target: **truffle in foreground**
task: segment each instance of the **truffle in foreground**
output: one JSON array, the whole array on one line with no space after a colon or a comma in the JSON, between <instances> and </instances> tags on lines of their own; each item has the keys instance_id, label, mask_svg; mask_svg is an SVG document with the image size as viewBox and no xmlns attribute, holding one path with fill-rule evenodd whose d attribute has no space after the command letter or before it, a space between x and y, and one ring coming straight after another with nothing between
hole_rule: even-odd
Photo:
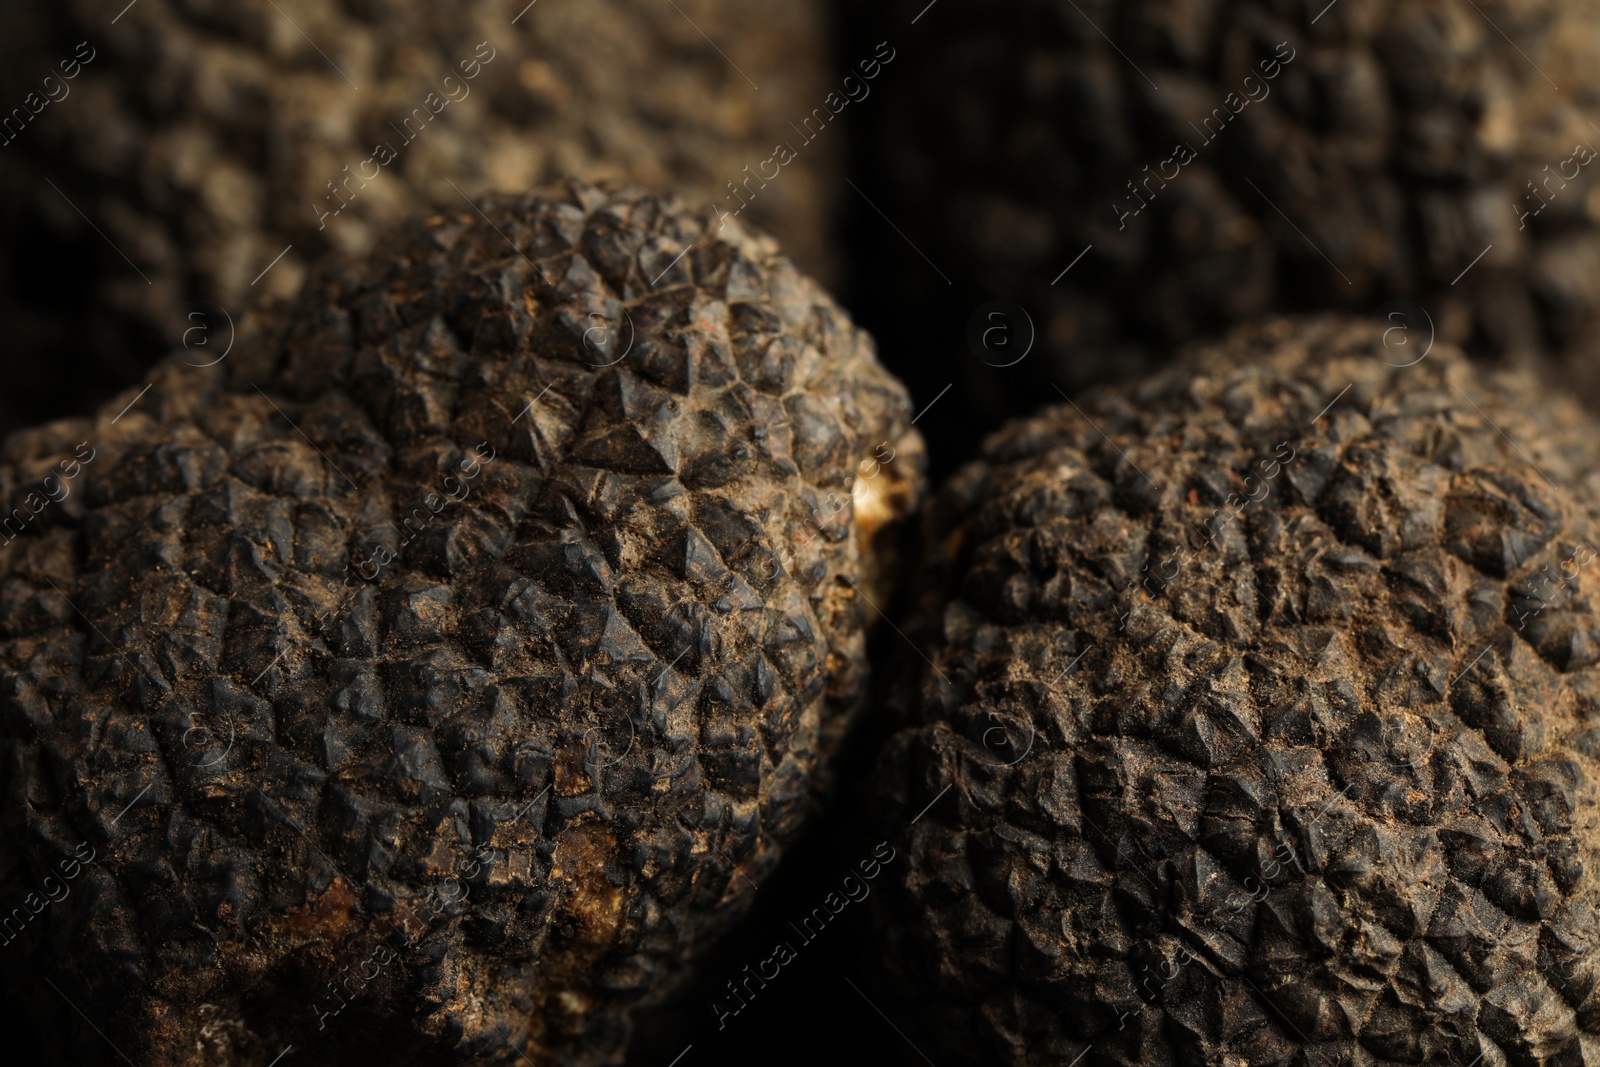
<instances>
[{"instance_id":1,"label":"truffle in foreground","mask_svg":"<svg viewBox=\"0 0 1600 1067\"><path fill-rule=\"evenodd\" d=\"M879 763L884 829L904 843L893 891L877 897L892 984L948 1047L942 1061L1016 1065L1591 1064L1600 1054L1599 856L1600 642L1593 422L1511 374L1483 375L1443 345L1415 366L1395 368L1378 323L1325 319L1258 325L1142 384L1048 410L1001 431L930 505L921 622L908 632L931 660L908 695L910 719Z\"/></svg>"},{"instance_id":2,"label":"truffle in foreground","mask_svg":"<svg viewBox=\"0 0 1600 1067\"><path fill-rule=\"evenodd\" d=\"M545 195L498 199L397 230L363 266L320 270L297 304L218 367L162 365L148 394L127 393L96 416L13 435L0 462L0 487L29 520L0 551L0 789L6 841L0 874L13 995L32 1005L62 1062L110 1062L114 1046L139 1064L268 1066L291 1044L298 1062L595 1064L621 1058L629 1008L667 995L707 944L736 920L803 821L865 687L864 627L883 529L914 503L921 453L904 393L875 361L870 340L765 237L659 197L577 184Z\"/></svg>"}]
</instances>

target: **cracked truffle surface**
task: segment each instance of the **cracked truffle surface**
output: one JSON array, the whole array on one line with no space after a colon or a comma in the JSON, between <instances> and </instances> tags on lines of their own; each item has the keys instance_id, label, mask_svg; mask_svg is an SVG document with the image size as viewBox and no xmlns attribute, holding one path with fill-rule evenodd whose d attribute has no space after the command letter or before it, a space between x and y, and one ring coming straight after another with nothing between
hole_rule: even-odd
<instances>
[{"instance_id":1,"label":"cracked truffle surface","mask_svg":"<svg viewBox=\"0 0 1600 1067\"><path fill-rule=\"evenodd\" d=\"M894 987L963 1062L1020 1065L1589 1064L1600 1055L1600 797L1600 586L1592 420L1510 372L1485 375L1443 345L1413 367L1394 367L1379 324L1330 318L1255 325L1147 380L1010 424L931 502L918 618L907 632L928 657L905 696L907 721L880 759L878 809L906 858L877 910Z\"/></svg>"},{"instance_id":2,"label":"cracked truffle surface","mask_svg":"<svg viewBox=\"0 0 1600 1067\"><path fill-rule=\"evenodd\" d=\"M410 223L387 236L364 264L331 263L220 366L161 365L147 394L126 393L97 415L13 434L0 457L5 500L50 496L0 550L0 813L8 846L0 856L8 951L27 955L11 991L34 1007L63 1061L110 1062L111 1049L53 993L22 975L45 975L137 1064L267 1066L290 1044L309 1062L616 1063L628 1039L627 1008L665 995L701 949L738 917L803 821L865 687L864 632L874 535L915 504L922 455L903 390L875 361L871 340L765 236L637 190L575 184ZM67 896L31 913L32 902L73 861ZM855 487L871 475L872 523L855 522ZM863 465L882 441L897 451L894 463Z\"/></svg>"}]
</instances>

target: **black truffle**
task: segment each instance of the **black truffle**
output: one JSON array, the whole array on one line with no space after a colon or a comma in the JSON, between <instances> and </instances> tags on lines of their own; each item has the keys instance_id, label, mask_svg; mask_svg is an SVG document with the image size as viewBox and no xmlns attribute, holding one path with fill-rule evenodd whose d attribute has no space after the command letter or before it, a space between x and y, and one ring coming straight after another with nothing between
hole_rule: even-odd
<instances>
[{"instance_id":1,"label":"black truffle","mask_svg":"<svg viewBox=\"0 0 1600 1067\"><path fill-rule=\"evenodd\" d=\"M938 4L907 27L926 0L895 4L905 64L883 83L874 136L886 210L942 271L968 287L962 315L992 296L1015 302L1029 312L1039 340L1028 359L1001 373L967 361L994 415L1030 409L1049 380L1072 392L1094 382L1135 378L1165 362L1180 344L1273 311L1373 310L1410 300L1414 327L1431 317L1441 338L1506 363L1550 362L1590 397L1600 397L1600 355L1593 342L1600 296L1600 212L1594 107L1600 100L1600 43L1593 4L1534 0L1524 3L1210 0L1006 0L992 5ZM884 246L902 253L912 301L949 300L945 280L891 233Z\"/></svg>"},{"instance_id":2,"label":"black truffle","mask_svg":"<svg viewBox=\"0 0 1600 1067\"><path fill-rule=\"evenodd\" d=\"M630 1006L662 998L706 945L737 918L804 819L865 687L864 622L884 576L875 546L916 497L922 452L903 391L876 362L870 339L764 235L640 191L578 185L410 223L383 241L364 265L328 265L293 305L210 369L164 363L147 394L130 391L99 414L12 435L0 463L3 499L17 501L0 555L0 813L8 846L0 855L2 950L27 956L10 992L35 1008L47 1036L78 1061L151 1063L267 1066L291 1044L299 1062L602 1064L622 1055Z\"/></svg>"},{"instance_id":3,"label":"black truffle","mask_svg":"<svg viewBox=\"0 0 1600 1067\"><path fill-rule=\"evenodd\" d=\"M618 179L738 206L731 192L773 154L773 131L820 104L830 89L823 5L817 0L755 6L736 0L585 0L581 3L481 0L443 5L417 0L143 0L110 10L98 0L0 0L0 87L7 110L27 101L35 113L0 129L0 222L10 239L0 251L0 305L9 323L28 323L27 352L61 352L61 360L31 358L9 373L13 388L0 401L0 432L19 427L40 402L5 410L22 386L57 405L108 379L125 384L202 320L218 322L264 291L292 298L311 263L329 248L361 255L392 225L427 210L460 211L487 192L514 193L561 178ZM829 224L843 142L831 136L817 142L756 190L745 218L774 233L804 270L828 283L834 266ZM89 362L89 379L63 371Z\"/></svg>"},{"instance_id":4,"label":"black truffle","mask_svg":"<svg viewBox=\"0 0 1600 1067\"><path fill-rule=\"evenodd\" d=\"M1590 1063L1600 1051L1600 797L1600 630L1593 422L1512 374L1482 375L1444 345L1412 367L1394 367L1379 325L1332 318L1255 326L1147 381L1011 424L929 506L922 618L909 632L928 657L907 697L909 718L878 766L883 830L904 843L891 890L877 896L891 985L945 1042L940 1062L1035 1065Z\"/></svg>"}]
</instances>

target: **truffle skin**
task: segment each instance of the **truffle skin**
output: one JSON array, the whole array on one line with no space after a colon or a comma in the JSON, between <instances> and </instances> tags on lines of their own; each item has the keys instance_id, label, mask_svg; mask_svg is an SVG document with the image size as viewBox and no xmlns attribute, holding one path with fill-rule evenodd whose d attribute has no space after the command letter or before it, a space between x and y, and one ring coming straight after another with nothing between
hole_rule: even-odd
<instances>
[{"instance_id":1,"label":"truffle skin","mask_svg":"<svg viewBox=\"0 0 1600 1067\"><path fill-rule=\"evenodd\" d=\"M1592 1064L1600 1054L1597 779L1600 769L1600 575L1591 469L1595 423L1510 373L1482 374L1444 345L1407 369L1390 366L1379 325L1333 318L1257 325L1144 383L1011 424L929 506L923 614L910 633L929 658L877 773L884 827L906 856L877 911L895 988L947 1043L941 1062L1029 1065Z\"/></svg>"},{"instance_id":2,"label":"truffle skin","mask_svg":"<svg viewBox=\"0 0 1600 1067\"><path fill-rule=\"evenodd\" d=\"M989 295L1025 306L1039 334L1036 350L1017 367L997 374L973 359L1004 418L1053 379L1071 393L1090 383L1139 377L1172 356L1178 345L1273 312L1367 311L1401 299L1421 304L1446 340L1508 363L1553 362L1591 398L1600 398L1595 309L1600 306L1600 135L1591 123L1600 92L1600 6L1591 0L1458 3L1441 0L1229 0L1004 1L985 5L940 4L922 17L903 47L906 66L883 84L877 136L879 169L901 225L937 264L976 287L964 312ZM905 276L924 293L947 291L943 280L902 243ZM905 0L897 9L914 15L926 0Z\"/></svg>"},{"instance_id":3,"label":"truffle skin","mask_svg":"<svg viewBox=\"0 0 1600 1067\"><path fill-rule=\"evenodd\" d=\"M875 361L871 340L765 236L635 190L574 185L402 226L361 266L331 267L222 365L162 364L148 395L130 390L97 415L12 435L0 471L5 500L19 500L82 441L93 460L0 551L0 724L5 918L81 843L94 852L65 897L9 929L28 965L11 970L65 1063L117 1059L65 997L139 1065L266 1067L289 1044L304 1062L594 1064L621 1057L630 1005L661 999L705 945L739 916L807 814L831 753L864 693L867 540L914 502L921 454L904 392Z\"/></svg>"},{"instance_id":4,"label":"truffle skin","mask_svg":"<svg viewBox=\"0 0 1600 1067\"><path fill-rule=\"evenodd\" d=\"M805 147L776 180L741 185L774 155L773 133L822 103L831 88L823 1L677 0L591 0L530 4L528 0L139 0L119 16L98 0L0 0L0 99L39 111L23 128L0 127L0 212L8 234L26 233L27 245L0 249L0 296L8 319L35 325L34 347L64 354L6 370L55 404L69 404L86 383L60 367L92 360L99 377L123 385L169 347L203 337L188 313L220 304L234 315L261 291L292 297L309 264L330 248L361 255L392 225L430 209L455 211L489 191L514 193L565 177L624 180L722 203L775 234L802 268L828 284L835 262L827 236L844 143L831 135ZM0 433L21 426L34 407L0 396ZM116 247L112 248L70 206L76 204Z\"/></svg>"}]
</instances>

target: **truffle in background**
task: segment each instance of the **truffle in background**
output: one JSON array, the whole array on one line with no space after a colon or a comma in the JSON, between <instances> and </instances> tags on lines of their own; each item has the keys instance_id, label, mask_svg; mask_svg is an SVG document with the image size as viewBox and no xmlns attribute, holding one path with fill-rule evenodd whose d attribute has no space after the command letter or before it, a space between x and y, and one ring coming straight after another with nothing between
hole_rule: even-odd
<instances>
[{"instance_id":1,"label":"truffle in background","mask_svg":"<svg viewBox=\"0 0 1600 1067\"><path fill-rule=\"evenodd\" d=\"M236 358L204 370L171 360L97 414L11 435L0 458L0 494L27 518L0 546L0 820L0 906L25 918L7 931L9 996L29 1007L55 1062L113 1062L108 1044L43 977L142 1067L267 1067L291 1044L300 1063L610 1064L623 1057L630 1008L664 999L744 911L829 784L831 762L867 691L866 621L890 579L881 550L919 496L921 449L903 390L876 362L870 340L762 234L634 189L575 184L412 221L380 241L364 265L319 267L295 304L243 340Z\"/></svg>"},{"instance_id":2,"label":"truffle in background","mask_svg":"<svg viewBox=\"0 0 1600 1067\"><path fill-rule=\"evenodd\" d=\"M908 26L925 1L892 6L904 58L873 112L877 200L957 289L890 232L882 245L901 260L900 320L913 324L948 306L936 343L961 361L968 382L952 399L994 424L1017 412L1096 382L1137 378L1162 364L1176 347L1273 310L1384 312L1408 300L1407 322L1497 363L1539 364L1589 398L1600 398L1600 229L1600 8L1592 0L1460 3L1366 0L1298 4L1188 0L1006 0L991 4L938 4ZM963 352L962 329L970 313L992 297L1022 306L1038 334L1033 353L1015 366L993 368Z\"/></svg>"},{"instance_id":3,"label":"truffle in background","mask_svg":"<svg viewBox=\"0 0 1600 1067\"><path fill-rule=\"evenodd\" d=\"M392 223L428 209L461 211L490 191L517 192L556 178L617 179L737 205L729 188L773 155L773 138L832 91L824 13L819 2L589 0L573 3L479 0L443 6L412 0L228 0L140 0L119 15L93 0L41 4L6 0L0 4L0 88L6 109L28 103L32 121L0 131L0 223L6 232L0 307L11 327L0 432L60 411L84 412L169 350L212 331L212 348L188 357L198 363L215 357L227 332L222 310L237 318L250 298L294 295L309 263L329 247L360 256ZM802 268L828 282L835 268L829 239L840 146L821 138L760 189L743 218L773 231Z\"/></svg>"},{"instance_id":4,"label":"truffle in background","mask_svg":"<svg viewBox=\"0 0 1600 1067\"><path fill-rule=\"evenodd\" d=\"M928 507L921 612L907 632L926 654L904 694L907 720L878 765L882 833L903 844L904 862L877 901L890 994L941 1041L942 1062L1014 1065L1385 1063L1582 1063L1600 1053L1596 975L1600 965L1600 556L1594 420L1516 372L1481 373L1446 345L1402 368L1377 323L1329 318L1256 324L1138 385L1101 391L1006 426Z\"/></svg>"}]
</instances>

